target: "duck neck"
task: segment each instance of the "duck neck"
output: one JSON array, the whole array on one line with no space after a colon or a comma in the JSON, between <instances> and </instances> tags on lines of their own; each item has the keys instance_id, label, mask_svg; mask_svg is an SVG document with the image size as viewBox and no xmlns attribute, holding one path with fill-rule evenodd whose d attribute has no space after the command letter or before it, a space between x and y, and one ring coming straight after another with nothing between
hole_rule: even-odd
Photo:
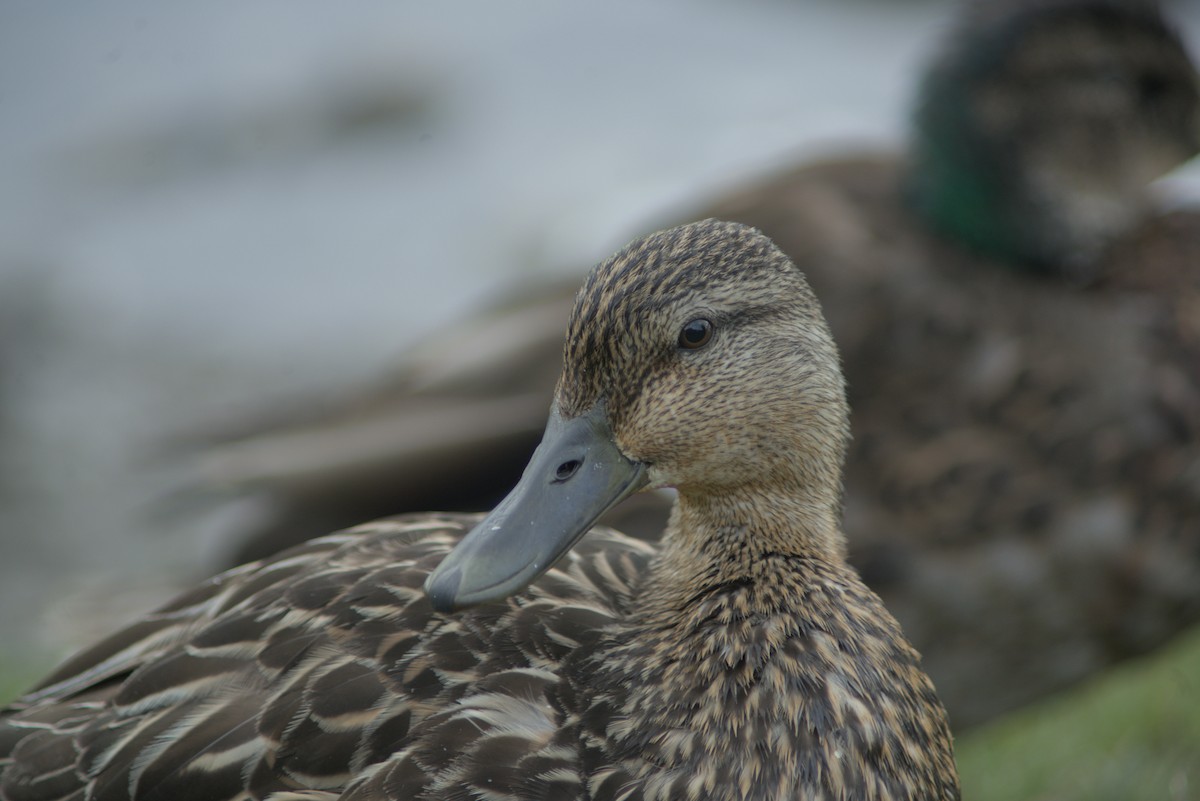
<instances>
[{"instance_id":1,"label":"duck neck","mask_svg":"<svg viewBox=\"0 0 1200 801\"><path fill-rule=\"evenodd\" d=\"M646 619L676 619L680 610L700 596L722 586L738 583L774 582L783 566L800 564L797 559L827 565L839 565L845 563L845 542L839 526L840 505L835 498L790 488L777 491L697 492L680 492L665 533L659 553L641 593L639 606Z\"/></svg>"}]
</instances>

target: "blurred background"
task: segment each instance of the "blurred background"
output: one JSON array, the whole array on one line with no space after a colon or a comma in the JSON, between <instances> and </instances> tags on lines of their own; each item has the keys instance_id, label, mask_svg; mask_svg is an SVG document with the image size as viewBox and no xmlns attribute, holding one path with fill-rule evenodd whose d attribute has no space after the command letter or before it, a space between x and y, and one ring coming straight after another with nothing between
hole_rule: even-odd
<instances>
[{"instance_id":1,"label":"blurred background","mask_svg":"<svg viewBox=\"0 0 1200 801\"><path fill-rule=\"evenodd\" d=\"M187 480L166 444L192 430L274 408L286 415L292 398L320 396L371 379L434 328L481 305L513 281L578 272L671 210L774 165L867 147L900 147L916 74L954 8L945 0L754 0L737 4L687 0L595 4L365 1L347 6L304 0L223 0L168 6L140 0L48 4L31 0L0 0L0 693L6 697L62 654L217 567L232 521L174 514L161 500ZM1177 745L1200 749L1200 650L1193 639L1157 662L1132 667L1075 697L972 736L962 759L967 796L994 798L1150 797L1135 771L1155 770L1173 798L1200 798L1194 772L1178 771ZM1167 4L1193 49L1200 40L1200 4ZM1163 190L1182 203L1200 195L1196 175L1183 171ZM1151 734L1122 751L1121 739L1142 724ZM1119 785L1090 766L1089 759L1133 780ZM1088 734L1074 752L1057 725ZM1154 760L1172 748L1170 765Z\"/></svg>"}]
</instances>

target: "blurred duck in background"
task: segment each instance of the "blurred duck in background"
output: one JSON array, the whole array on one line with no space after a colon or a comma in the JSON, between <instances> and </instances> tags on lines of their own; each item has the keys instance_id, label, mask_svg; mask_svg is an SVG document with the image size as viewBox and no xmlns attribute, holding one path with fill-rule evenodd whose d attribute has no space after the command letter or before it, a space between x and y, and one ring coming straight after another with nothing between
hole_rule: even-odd
<instances>
[{"instance_id":1,"label":"blurred duck in background","mask_svg":"<svg viewBox=\"0 0 1200 801\"><path fill-rule=\"evenodd\" d=\"M822 301L845 363L855 436L848 455L846 527L855 566L892 609L919 650L959 731L1046 695L1122 659L1148 651L1200 619L1200 222L1193 211L1160 212L1149 184L1200 151L1200 105L1195 68L1179 38L1154 3L1105 0L1024 0L969 4L921 82L908 154L846 157L764 177L683 216L725 218L760 227L805 271ZM230 432L198 458L207 485L253 500L255 515L234 558L240 562L368 517L426 508L473 510L492 507L515 481L544 428L547 399L561 367L560 339L575 285L525 292L435 336L382 383L354 398L281 421L251 421ZM644 493L604 521L646 535L660 530L671 501Z\"/></svg>"}]
</instances>

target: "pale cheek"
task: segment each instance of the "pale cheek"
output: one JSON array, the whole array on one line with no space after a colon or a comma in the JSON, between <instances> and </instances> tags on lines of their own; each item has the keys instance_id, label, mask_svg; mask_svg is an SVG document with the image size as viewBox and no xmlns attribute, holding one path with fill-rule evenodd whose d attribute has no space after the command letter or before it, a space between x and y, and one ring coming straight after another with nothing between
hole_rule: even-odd
<instances>
[{"instance_id":1,"label":"pale cheek","mask_svg":"<svg viewBox=\"0 0 1200 801\"><path fill-rule=\"evenodd\" d=\"M647 489L656 490L654 489L674 488L678 487L680 480L680 476L670 470L664 469L658 464L652 464L647 471L648 486Z\"/></svg>"},{"instance_id":2,"label":"pale cheek","mask_svg":"<svg viewBox=\"0 0 1200 801\"><path fill-rule=\"evenodd\" d=\"M643 392L632 414L628 415L622 434L631 446L646 456L651 461L663 461L695 457L691 452L697 443L704 440L714 421L707 404L678 382L660 380Z\"/></svg>"},{"instance_id":3,"label":"pale cheek","mask_svg":"<svg viewBox=\"0 0 1200 801\"><path fill-rule=\"evenodd\" d=\"M617 441L628 456L653 466L648 475L654 486L679 486L697 482L722 484L743 481L759 458L764 436L772 436L760 422L765 411L769 420L778 398L768 394L731 391L739 386L738 365L709 365L702 376L681 372L659 374L646 382L639 397L621 422Z\"/></svg>"},{"instance_id":4,"label":"pale cheek","mask_svg":"<svg viewBox=\"0 0 1200 801\"><path fill-rule=\"evenodd\" d=\"M687 426L672 425L664 421L655 426L641 426L627 431L617 438L623 450L630 457L649 464L648 477L653 487L678 487L696 483L715 484L732 484L744 481L758 459L757 453L761 450L759 438L749 431L725 430L694 417Z\"/></svg>"}]
</instances>

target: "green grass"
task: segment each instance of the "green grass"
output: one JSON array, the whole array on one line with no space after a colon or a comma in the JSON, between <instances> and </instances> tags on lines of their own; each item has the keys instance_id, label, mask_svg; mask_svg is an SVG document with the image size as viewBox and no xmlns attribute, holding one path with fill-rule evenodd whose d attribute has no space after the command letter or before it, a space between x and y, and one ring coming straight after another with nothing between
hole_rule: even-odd
<instances>
[{"instance_id":1,"label":"green grass","mask_svg":"<svg viewBox=\"0 0 1200 801\"><path fill-rule=\"evenodd\" d=\"M1142 660L1118 668L1079 689L991 725L960 740L956 747L964 798L973 801L1190 801L1200 798L1200 630L1195 630L1164 650Z\"/></svg>"},{"instance_id":2,"label":"green grass","mask_svg":"<svg viewBox=\"0 0 1200 801\"><path fill-rule=\"evenodd\" d=\"M23 665L16 665L0 661L0 707L33 686L42 674L43 676L51 666Z\"/></svg>"}]
</instances>

